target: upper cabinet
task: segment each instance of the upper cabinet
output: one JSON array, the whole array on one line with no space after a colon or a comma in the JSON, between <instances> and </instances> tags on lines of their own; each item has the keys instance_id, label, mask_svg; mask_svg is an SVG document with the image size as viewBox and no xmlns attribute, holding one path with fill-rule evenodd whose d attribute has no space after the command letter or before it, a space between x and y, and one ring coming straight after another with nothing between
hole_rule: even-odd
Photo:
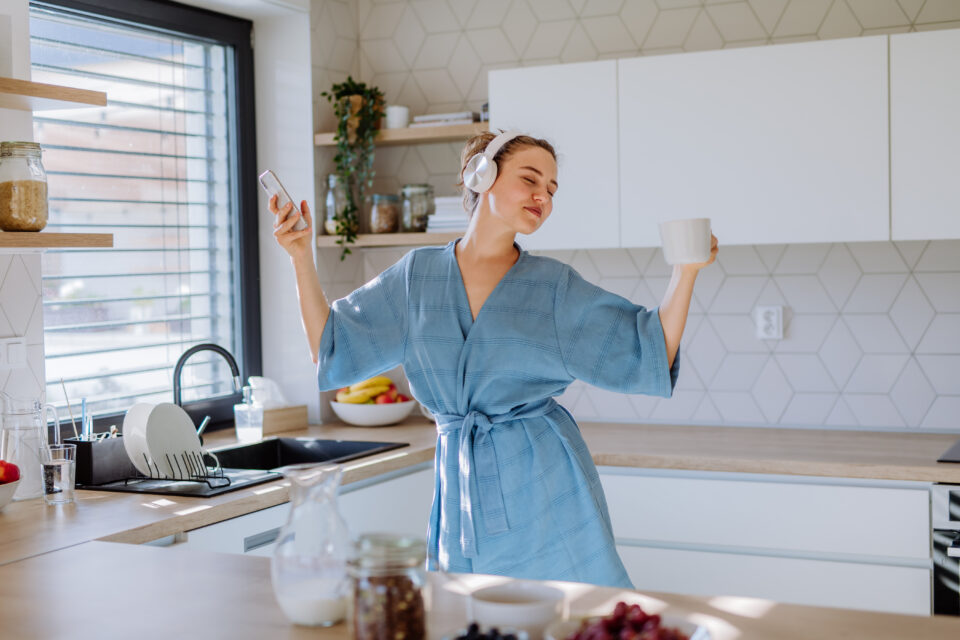
<instances>
[{"instance_id":1,"label":"upper cabinet","mask_svg":"<svg viewBox=\"0 0 960 640\"><path fill-rule=\"evenodd\" d=\"M516 130L548 140L554 145L558 154L558 187L551 216L535 234L518 239L527 249L611 248L619 246L617 87L616 60L491 71L489 75L490 130Z\"/></svg>"},{"instance_id":2,"label":"upper cabinet","mask_svg":"<svg viewBox=\"0 0 960 640\"><path fill-rule=\"evenodd\" d=\"M710 217L722 244L876 241L889 239L887 36L879 36L627 59L619 60L619 129L621 231L623 246L659 246L658 222L667 218ZM595 122L586 108L578 120Z\"/></svg>"},{"instance_id":3,"label":"upper cabinet","mask_svg":"<svg viewBox=\"0 0 960 640\"><path fill-rule=\"evenodd\" d=\"M952 30L892 35L890 40L891 182L892 206L891 231L893 240L960 238L960 30Z\"/></svg>"}]
</instances>

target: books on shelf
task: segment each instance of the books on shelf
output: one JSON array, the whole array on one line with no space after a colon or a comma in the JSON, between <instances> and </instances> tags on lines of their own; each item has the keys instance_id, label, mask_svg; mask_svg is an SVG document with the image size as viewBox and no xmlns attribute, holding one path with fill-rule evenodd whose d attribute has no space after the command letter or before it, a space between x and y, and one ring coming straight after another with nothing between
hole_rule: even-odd
<instances>
[{"instance_id":1,"label":"books on shelf","mask_svg":"<svg viewBox=\"0 0 960 640\"><path fill-rule=\"evenodd\" d=\"M479 120L479 113L468 111L457 112L418 115L413 117L413 123L421 123L432 122L438 125L442 122L447 125L452 121L457 121L464 120L471 122Z\"/></svg>"},{"instance_id":2,"label":"books on shelf","mask_svg":"<svg viewBox=\"0 0 960 640\"><path fill-rule=\"evenodd\" d=\"M435 198L435 212L428 219L428 232L452 232L465 231L470 220L463 208L462 198L458 196Z\"/></svg>"},{"instance_id":3,"label":"books on shelf","mask_svg":"<svg viewBox=\"0 0 960 640\"><path fill-rule=\"evenodd\" d=\"M456 125L471 124L476 121L470 119L458 119L454 120L442 120L436 121L414 122L409 125L410 128L417 128L432 127Z\"/></svg>"}]
</instances>

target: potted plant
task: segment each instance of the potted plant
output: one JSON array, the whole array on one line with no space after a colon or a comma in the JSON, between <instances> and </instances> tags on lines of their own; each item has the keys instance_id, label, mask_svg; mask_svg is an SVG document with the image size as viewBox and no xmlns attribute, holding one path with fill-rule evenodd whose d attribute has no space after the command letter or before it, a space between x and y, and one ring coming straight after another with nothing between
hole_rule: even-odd
<instances>
[{"instance_id":1,"label":"potted plant","mask_svg":"<svg viewBox=\"0 0 960 640\"><path fill-rule=\"evenodd\" d=\"M359 225L359 215L368 189L372 188L374 149L374 140L384 113L384 95L378 88L354 81L349 75L345 82L333 84L329 91L322 92L322 96L327 98L333 107L337 122L334 138L337 149L334 159L337 177L345 188L343 207L334 212L336 234L341 237L336 242L343 247L341 260L351 252L347 245L355 241Z\"/></svg>"}]
</instances>

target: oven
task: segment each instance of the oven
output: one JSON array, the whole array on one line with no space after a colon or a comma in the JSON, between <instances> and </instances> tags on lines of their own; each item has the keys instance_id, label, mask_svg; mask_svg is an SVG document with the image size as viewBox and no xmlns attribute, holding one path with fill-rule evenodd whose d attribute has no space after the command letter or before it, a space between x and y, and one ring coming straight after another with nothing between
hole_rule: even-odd
<instances>
[{"instance_id":1,"label":"oven","mask_svg":"<svg viewBox=\"0 0 960 640\"><path fill-rule=\"evenodd\" d=\"M960 485L935 484L932 488L932 511L933 607L933 614L960 616Z\"/></svg>"}]
</instances>

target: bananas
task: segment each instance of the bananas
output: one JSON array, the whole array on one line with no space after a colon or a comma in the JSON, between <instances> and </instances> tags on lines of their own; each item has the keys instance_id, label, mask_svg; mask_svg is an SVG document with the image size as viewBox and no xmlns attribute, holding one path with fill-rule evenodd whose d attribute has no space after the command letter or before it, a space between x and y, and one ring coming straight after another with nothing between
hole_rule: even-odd
<instances>
[{"instance_id":1,"label":"bananas","mask_svg":"<svg viewBox=\"0 0 960 640\"><path fill-rule=\"evenodd\" d=\"M389 385L381 385L363 388L359 390L339 391L336 395L336 401L343 403L361 404L371 400L376 396L384 392L389 390Z\"/></svg>"},{"instance_id":2,"label":"bananas","mask_svg":"<svg viewBox=\"0 0 960 640\"><path fill-rule=\"evenodd\" d=\"M351 392L355 392L372 387L376 387L383 386L387 388L392 384L392 380L388 377L384 376L376 376L352 385L348 388Z\"/></svg>"}]
</instances>

